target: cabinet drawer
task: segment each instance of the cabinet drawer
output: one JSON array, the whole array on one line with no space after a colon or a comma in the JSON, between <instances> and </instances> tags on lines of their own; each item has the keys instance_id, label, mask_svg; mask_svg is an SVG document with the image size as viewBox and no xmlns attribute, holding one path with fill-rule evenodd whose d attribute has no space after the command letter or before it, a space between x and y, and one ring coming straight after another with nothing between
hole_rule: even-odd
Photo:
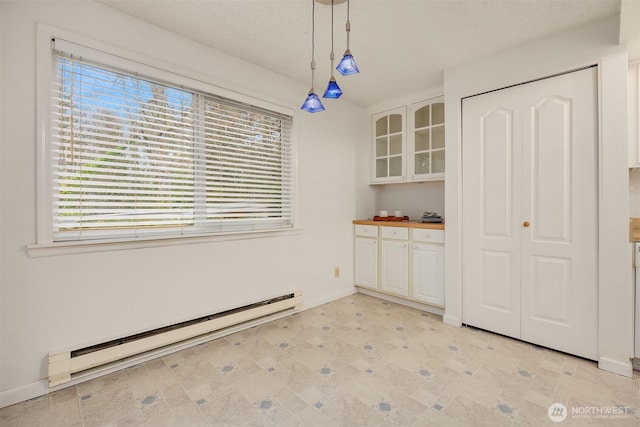
<instances>
[{"instance_id":1,"label":"cabinet drawer","mask_svg":"<svg viewBox=\"0 0 640 427\"><path fill-rule=\"evenodd\" d=\"M381 234L382 238L391 239L408 240L408 228L400 227L386 227L382 226L381 229Z\"/></svg>"},{"instance_id":2,"label":"cabinet drawer","mask_svg":"<svg viewBox=\"0 0 640 427\"><path fill-rule=\"evenodd\" d=\"M412 235L413 241L419 242L436 243L444 243L444 230L428 229L416 229L418 228L412 230L413 236Z\"/></svg>"},{"instance_id":3,"label":"cabinet drawer","mask_svg":"<svg viewBox=\"0 0 640 427\"><path fill-rule=\"evenodd\" d=\"M377 226L367 225L356 224L355 227L355 235L359 236L370 237L377 237L378 235L378 228Z\"/></svg>"}]
</instances>

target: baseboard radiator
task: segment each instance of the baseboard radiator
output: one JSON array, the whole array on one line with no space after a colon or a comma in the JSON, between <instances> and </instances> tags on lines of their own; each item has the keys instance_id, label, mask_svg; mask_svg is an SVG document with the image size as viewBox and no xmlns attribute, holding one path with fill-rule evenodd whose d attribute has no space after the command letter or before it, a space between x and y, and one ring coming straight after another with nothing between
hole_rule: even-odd
<instances>
[{"instance_id":1,"label":"baseboard radiator","mask_svg":"<svg viewBox=\"0 0 640 427\"><path fill-rule=\"evenodd\" d=\"M256 322L262 320L267 321L271 318L281 317L286 314L293 314L301 303L300 292L293 292L273 298L172 325L116 339L86 347L49 353L48 364L48 373L49 387L55 387L71 381L74 375L84 373L93 369L174 345L201 337L206 337L222 331L243 325L252 326L263 322Z\"/></svg>"}]
</instances>

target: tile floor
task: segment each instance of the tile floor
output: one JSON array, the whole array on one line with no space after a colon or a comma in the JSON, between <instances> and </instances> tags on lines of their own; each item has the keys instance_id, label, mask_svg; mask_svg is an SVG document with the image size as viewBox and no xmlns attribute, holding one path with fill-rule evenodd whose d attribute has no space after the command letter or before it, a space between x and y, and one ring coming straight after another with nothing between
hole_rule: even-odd
<instances>
[{"instance_id":1,"label":"tile floor","mask_svg":"<svg viewBox=\"0 0 640 427\"><path fill-rule=\"evenodd\" d=\"M472 328L457 328L444 325L440 317L363 295L357 294L316 308L53 393L0 410L0 423L3 427L30 426L301 426L547 426L555 425L640 426L640 375L631 379L599 370L595 363ZM549 418L548 409L553 403L562 403L567 409L565 420L557 424Z\"/></svg>"}]
</instances>

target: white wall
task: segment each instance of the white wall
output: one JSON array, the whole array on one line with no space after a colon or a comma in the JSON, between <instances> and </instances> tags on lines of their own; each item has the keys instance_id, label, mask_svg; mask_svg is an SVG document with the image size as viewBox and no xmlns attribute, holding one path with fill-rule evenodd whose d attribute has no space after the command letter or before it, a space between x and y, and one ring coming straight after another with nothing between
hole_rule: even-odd
<instances>
[{"instance_id":1,"label":"white wall","mask_svg":"<svg viewBox=\"0 0 640 427\"><path fill-rule=\"evenodd\" d=\"M347 101L328 102L327 111L311 115L298 110L307 93L308 83L296 82L195 43L91 1L47 2L0 2L0 36L2 53L0 123L12 123L0 129L0 236L0 295L0 407L45 392L46 360L49 351L99 341L181 321L296 289L302 290L305 306L317 305L353 292L351 220L356 216L356 155L360 156L357 142L367 139L368 120L361 108ZM42 22L206 76L212 83L287 106L296 112L294 120L296 127L299 217L303 233L293 236L35 258L29 258L24 247L36 242L36 135L35 94L36 72L36 22ZM342 270L339 278L332 277L336 265Z\"/></svg>"},{"instance_id":2,"label":"white wall","mask_svg":"<svg viewBox=\"0 0 640 427\"><path fill-rule=\"evenodd\" d=\"M3 31L3 19L1 19L3 15L3 6L0 2L0 100L4 99L3 80L2 78L5 61L2 60L4 51L3 46L7 37L2 37ZM3 278L3 265L2 248L0 245L0 349L3 348L3 335L2 333L4 320L2 304L1 302L5 300L3 293L3 288L2 284ZM3 109L3 103L0 101L0 159L4 159L3 140L3 117L2 113ZM5 222L3 216L3 201L2 192L0 191L0 242L3 242L3 228L1 225ZM4 375L1 368L3 365L3 355L1 349L0 351L0 385L4 383ZM0 188L2 188L2 168L2 161L0 160Z\"/></svg>"},{"instance_id":3,"label":"white wall","mask_svg":"<svg viewBox=\"0 0 640 427\"><path fill-rule=\"evenodd\" d=\"M425 211L436 212L444 217L444 191L445 185L444 181L430 181L426 182L378 185L374 186L376 197L375 210L368 215L370 217L380 210L387 210L392 216L394 211L400 210L411 219L419 219Z\"/></svg>"},{"instance_id":4,"label":"white wall","mask_svg":"<svg viewBox=\"0 0 640 427\"><path fill-rule=\"evenodd\" d=\"M542 39L461 65L445 71L446 145L447 152L445 200L447 216L447 226L445 247L446 271L446 305L445 322L455 324L462 323L461 280L462 273L461 254L462 245L461 224L462 203L461 198L460 130L461 98L594 64L599 66L600 141L599 262L599 367L626 375L632 374L629 358L633 356L633 292L628 252L628 178L627 161L626 94L627 56L624 47L617 46L618 30L618 19L614 17L603 21Z\"/></svg>"}]
</instances>

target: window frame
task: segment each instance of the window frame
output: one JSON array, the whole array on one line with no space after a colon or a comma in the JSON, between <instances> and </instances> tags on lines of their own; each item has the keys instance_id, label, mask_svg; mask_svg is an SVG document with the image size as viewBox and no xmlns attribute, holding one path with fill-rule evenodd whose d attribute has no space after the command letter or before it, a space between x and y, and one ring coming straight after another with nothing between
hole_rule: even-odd
<instances>
[{"instance_id":1,"label":"window frame","mask_svg":"<svg viewBox=\"0 0 640 427\"><path fill-rule=\"evenodd\" d=\"M38 22L36 45L36 196L36 244L27 245L27 253L31 257L118 250L148 247L181 245L185 244L282 236L300 234L298 215L296 122L294 110L274 102L250 96L238 90L223 88L213 82L209 78L171 64L122 49ZM53 205L50 122L51 104L51 83L55 66L52 49L52 39L56 39L56 44L70 42L75 51L85 58L117 68L124 69L160 81L166 81L177 87L189 88L293 117L290 131L292 228L246 231L227 231L179 236L168 236L156 235L141 237L122 237L93 240L77 240L55 241L53 227Z\"/></svg>"}]
</instances>

